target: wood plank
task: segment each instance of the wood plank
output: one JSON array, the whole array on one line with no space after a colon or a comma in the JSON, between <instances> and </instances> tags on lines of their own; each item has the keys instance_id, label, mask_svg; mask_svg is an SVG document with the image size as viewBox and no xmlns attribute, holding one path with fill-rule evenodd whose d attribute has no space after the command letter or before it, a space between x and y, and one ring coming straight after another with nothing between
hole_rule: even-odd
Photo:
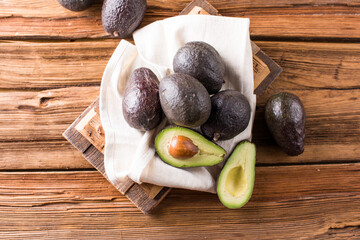
<instances>
[{"instance_id":1,"label":"wood plank","mask_svg":"<svg viewBox=\"0 0 360 240\"><path fill-rule=\"evenodd\" d=\"M111 40L96 41L56 42L43 42L39 41L35 42L23 41L0 41L1 54L0 65L0 88L22 89L27 88L33 89L56 88L67 86L90 85L99 85L101 81L102 75L107 63L120 40L115 39Z\"/></svg>"},{"instance_id":2,"label":"wood plank","mask_svg":"<svg viewBox=\"0 0 360 240\"><path fill-rule=\"evenodd\" d=\"M99 86L94 87L75 87L60 89L42 91L18 92L0 92L0 141L22 141L57 140L62 139L62 133L82 112L99 95Z\"/></svg>"},{"instance_id":3,"label":"wood plank","mask_svg":"<svg viewBox=\"0 0 360 240\"><path fill-rule=\"evenodd\" d=\"M284 70L272 85L273 88L280 89L347 89L360 88L360 82L358 77L360 74L360 44L345 43L320 43L298 42L261 42L257 41L258 46L280 65Z\"/></svg>"},{"instance_id":4,"label":"wood plank","mask_svg":"<svg viewBox=\"0 0 360 240\"><path fill-rule=\"evenodd\" d=\"M7 89L40 89L59 88L71 86L78 86L99 85L106 65L119 40L100 40L102 41L49 42L7 41L0 41L0 47L2 55L0 59L0 88ZM333 89L360 88L360 82L357 77L360 73L360 43L351 44L337 43L288 42L270 41L254 41L257 45L283 68L283 72L272 85L273 88L282 89L306 89L329 88Z\"/></svg>"},{"instance_id":5,"label":"wood plank","mask_svg":"<svg viewBox=\"0 0 360 240\"><path fill-rule=\"evenodd\" d=\"M316 91L308 90L289 90L299 96L304 103L307 116L306 135L307 133L305 153L297 157L287 157L275 146L265 125L263 113L266 100L270 95L279 90L271 88L258 100L258 108L255 119L254 132L254 140L258 147L258 163L270 164L285 163L333 161L358 161L360 156L359 142L360 130L359 120L360 112L360 103L359 99L360 89L346 90L320 90ZM0 93L0 148L6 149L12 141L33 141L41 148L48 149L46 141L57 141L62 140L62 133L98 95L99 87L75 87L37 92L6 92ZM59 166L58 159L62 151L52 148L48 150L53 154L47 160L46 167L55 169ZM0 163L8 159L19 156L15 148L4 155L0 155ZM38 159L22 157L18 161L26 161L23 166L36 166ZM64 160L68 168L79 168L78 163L71 163L72 155L68 154L69 159ZM23 153L34 153L33 145L24 145ZM336 151L329 151L329 149L336 149ZM23 163L19 162L14 167ZM45 160L46 156L40 158ZM41 168L40 164L37 168Z\"/></svg>"},{"instance_id":6,"label":"wood plank","mask_svg":"<svg viewBox=\"0 0 360 240\"><path fill-rule=\"evenodd\" d=\"M151 215L143 215L124 197L103 178L100 173L87 171L83 172L0 172L0 190L0 230L4 238L20 237L34 239L54 238L59 239L80 238L110 238L117 237L157 239L161 238L172 239L197 238L222 239L232 238L263 239L309 239L347 236L352 237L359 236L360 214L360 163L352 164L264 167L257 167L254 193L249 203L240 210L230 210L223 207L215 195L205 193L175 189Z\"/></svg>"},{"instance_id":7,"label":"wood plank","mask_svg":"<svg viewBox=\"0 0 360 240\"><path fill-rule=\"evenodd\" d=\"M288 1L284 0L278 1L274 0L268 1L261 0L253 1L232 1L218 0L209 2L218 9L220 14L227 16L240 17L249 17L251 21L251 35L256 38L277 37L339 38L360 39L360 16L359 1L353 1L339 0L335 2L331 0L311 1L304 0ZM109 37L103 29L101 22L101 0L87 11L75 13L62 8L56 1L38 0L25 0L20 2L13 0L0 5L0 38L12 39L27 38L35 39L44 38L62 39L67 38L100 38ZM189 2L188 0L172 1L165 2L160 0L148 0L148 7L142 27L157 20L177 15Z\"/></svg>"},{"instance_id":8,"label":"wood plank","mask_svg":"<svg viewBox=\"0 0 360 240\"><path fill-rule=\"evenodd\" d=\"M50 140L40 141L0 142L0 169L3 170L48 169L83 169L94 168L83 156L79 151L75 151L73 147L64 139L60 140L48 141Z\"/></svg>"},{"instance_id":9,"label":"wood plank","mask_svg":"<svg viewBox=\"0 0 360 240\"><path fill-rule=\"evenodd\" d=\"M83 156L79 151L77 151L65 140L45 141L17 142L0 142L0 168L3 170L20 170L31 169L35 170L40 169L44 170L49 169L69 170L74 169L88 169L93 167ZM331 162L335 163L342 162L358 162L360 154L359 146L359 142L349 143L334 143L314 145L310 144L306 144L306 151L299 157L289 157L282 153L282 152L269 137L266 143L264 139L258 139L258 134L254 136L254 140L257 145L257 161L259 165L268 164L273 165L277 164ZM329 149L336 149L336 151L329 151Z\"/></svg>"},{"instance_id":10,"label":"wood plank","mask_svg":"<svg viewBox=\"0 0 360 240\"><path fill-rule=\"evenodd\" d=\"M99 104L99 98L91 105L93 105L89 111L85 111L81 114L83 117L78 123L74 125L75 130L76 130L88 141L103 154L104 154L105 149L105 133L103 128L101 124ZM72 144L76 146L78 144L74 142Z\"/></svg>"}]
</instances>

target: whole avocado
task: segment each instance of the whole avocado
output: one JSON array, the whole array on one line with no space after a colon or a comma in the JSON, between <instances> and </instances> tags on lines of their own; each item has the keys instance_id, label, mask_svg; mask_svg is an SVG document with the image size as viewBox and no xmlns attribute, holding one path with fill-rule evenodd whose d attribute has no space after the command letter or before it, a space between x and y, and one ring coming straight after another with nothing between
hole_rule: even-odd
<instances>
[{"instance_id":1,"label":"whole avocado","mask_svg":"<svg viewBox=\"0 0 360 240\"><path fill-rule=\"evenodd\" d=\"M226 140L230 139L234 137L240 133L245 130L248 125L250 120L251 110L250 105L248 101L245 96L238 91L234 90L224 90L212 96L211 99L212 110L209 119L201 126L201 130L204 135L209 138L215 141L220 140Z\"/></svg>"},{"instance_id":2,"label":"whole avocado","mask_svg":"<svg viewBox=\"0 0 360 240\"><path fill-rule=\"evenodd\" d=\"M91 6L93 4L94 0L57 0L61 5L69 10L74 11L81 11L85 10Z\"/></svg>"},{"instance_id":3,"label":"whole avocado","mask_svg":"<svg viewBox=\"0 0 360 240\"><path fill-rule=\"evenodd\" d=\"M217 93L221 88L224 81L225 65L222 59L217 51L210 45L204 42L198 41L190 42L187 43L177 51L173 60L173 68L174 72L178 73L182 73L190 75L199 80L205 87L210 94Z\"/></svg>"},{"instance_id":4,"label":"whole avocado","mask_svg":"<svg viewBox=\"0 0 360 240\"><path fill-rule=\"evenodd\" d=\"M286 153L291 156L295 156L301 154L304 150L305 128L305 113L303 105L299 98L295 95L291 93L285 92L280 92L270 97L266 104L265 113L265 119L268 127L272 135L277 143L284 151Z\"/></svg>"},{"instance_id":5,"label":"whole avocado","mask_svg":"<svg viewBox=\"0 0 360 240\"><path fill-rule=\"evenodd\" d=\"M159 94L159 82L156 76L150 69L146 68L139 68L134 70L126 86L122 103L123 115L128 124L132 127L140 130L145 131L153 129L159 125L162 119L163 114L160 103Z\"/></svg>"},{"instance_id":6,"label":"whole avocado","mask_svg":"<svg viewBox=\"0 0 360 240\"><path fill-rule=\"evenodd\" d=\"M204 86L196 79L189 75L180 73L174 73L176 74L169 75L163 78L160 83L159 89L161 106L166 116L171 122L180 126L189 127L197 127L204 123L209 117L211 110L211 104L210 97Z\"/></svg>"},{"instance_id":7,"label":"whole avocado","mask_svg":"<svg viewBox=\"0 0 360 240\"><path fill-rule=\"evenodd\" d=\"M117 37L123 38L130 37L131 35L140 24L144 17L147 6L146 0L105 0L102 7L102 24L105 30L110 34Z\"/></svg>"}]
</instances>

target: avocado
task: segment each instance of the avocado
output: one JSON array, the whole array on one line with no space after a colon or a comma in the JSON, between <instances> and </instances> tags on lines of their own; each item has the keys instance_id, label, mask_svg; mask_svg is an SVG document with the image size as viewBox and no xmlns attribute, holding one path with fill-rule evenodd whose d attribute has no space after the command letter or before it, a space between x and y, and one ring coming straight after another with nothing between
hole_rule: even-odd
<instances>
[{"instance_id":1,"label":"avocado","mask_svg":"<svg viewBox=\"0 0 360 240\"><path fill-rule=\"evenodd\" d=\"M188 74L199 80L203 84L210 94L217 93L221 88L224 81L225 65L222 59L217 51L210 45L204 42L198 41L190 42L187 43L177 51L173 60L173 68L174 72Z\"/></svg>"},{"instance_id":2,"label":"avocado","mask_svg":"<svg viewBox=\"0 0 360 240\"><path fill-rule=\"evenodd\" d=\"M140 130L145 131L153 129L161 122L163 114L160 103L159 94L159 82L156 76L150 69L146 68L139 68L134 70L129 79L126 85L122 105L123 111L123 115L128 124L132 127Z\"/></svg>"},{"instance_id":3,"label":"avocado","mask_svg":"<svg viewBox=\"0 0 360 240\"><path fill-rule=\"evenodd\" d=\"M93 4L94 0L57 0L61 5L69 10L74 11L81 11L85 10L91 6Z\"/></svg>"},{"instance_id":4,"label":"avocado","mask_svg":"<svg viewBox=\"0 0 360 240\"><path fill-rule=\"evenodd\" d=\"M250 120L251 110L249 103L245 96L238 91L234 90L224 90L212 96L211 99L212 110L209 119L201 126L201 130L204 135L209 138L215 141L220 140L226 140L230 139L234 137L240 133L245 130L248 125Z\"/></svg>"},{"instance_id":5,"label":"avocado","mask_svg":"<svg viewBox=\"0 0 360 240\"><path fill-rule=\"evenodd\" d=\"M256 151L255 145L246 141L244 141L237 145L235 149L227 161L220 174L218 180L217 189L217 193L219 198L223 205L227 207L232 209L236 208L240 208L246 204L249 200L252 194L255 178L255 173Z\"/></svg>"},{"instance_id":6,"label":"avocado","mask_svg":"<svg viewBox=\"0 0 360 240\"><path fill-rule=\"evenodd\" d=\"M285 92L280 92L270 97L267 102L265 109L265 119L269 130L277 143L284 151L286 153L291 156L295 156L300 154L304 152L305 129L305 111L302 103L300 99L295 95L291 93Z\"/></svg>"},{"instance_id":7,"label":"avocado","mask_svg":"<svg viewBox=\"0 0 360 240\"><path fill-rule=\"evenodd\" d=\"M106 32L114 36L122 38L130 37L131 35L140 24L144 17L147 6L146 0L105 0L102 7L102 24Z\"/></svg>"},{"instance_id":8,"label":"avocado","mask_svg":"<svg viewBox=\"0 0 360 240\"><path fill-rule=\"evenodd\" d=\"M192 76L180 73L174 73L176 74L168 75L161 80L159 88L161 105L164 112L169 121L177 125L187 127L197 127L204 123L209 117L211 110L211 104L210 97L204 86L199 81L192 77Z\"/></svg>"},{"instance_id":9,"label":"avocado","mask_svg":"<svg viewBox=\"0 0 360 240\"><path fill-rule=\"evenodd\" d=\"M226 155L226 151L217 145L203 137L201 134L189 129L181 127L169 127L169 128L162 130L157 136L155 140L155 148L160 158L165 162L176 167L188 167L211 166L219 163L224 160L224 156Z\"/></svg>"}]
</instances>

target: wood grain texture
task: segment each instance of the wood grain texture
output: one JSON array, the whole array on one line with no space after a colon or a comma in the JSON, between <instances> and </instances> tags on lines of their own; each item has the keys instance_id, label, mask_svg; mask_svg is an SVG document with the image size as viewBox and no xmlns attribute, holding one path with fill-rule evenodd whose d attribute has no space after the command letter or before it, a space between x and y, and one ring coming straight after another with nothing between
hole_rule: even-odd
<instances>
[{"instance_id":1,"label":"wood grain texture","mask_svg":"<svg viewBox=\"0 0 360 240\"><path fill-rule=\"evenodd\" d=\"M73 121L88 106L96 99L99 94L99 87L77 87L44 91L16 92L0 92L0 141L27 141L50 140L57 140L62 139L62 133Z\"/></svg>"},{"instance_id":2,"label":"wood grain texture","mask_svg":"<svg viewBox=\"0 0 360 240\"><path fill-rule=\"evenodd\" d=\"M304 0L288 1L284 0L278 1L274 0L268 1L232 1L219 0L211 2L218 10L221 15L237 17L249 17L251 22L251 35L256 38L271 37L314 38L339 38L360 39L360 17L359 2L342 0L335 2L331 0L312 1ZM87 11L75 13L62 8L56 1L38 0L26 0L19 2L15 0L10 0L0 5L0 38L12 39L27 38L35 39L45 38L49 39L103 38L109 37L103 29L101 22L101 1L99 1ZM148 0L148 7L142 27L154 21L177 15L190 1L186 0L174 1L167 1L165 5L163 0Z\"/></svg>"},{"instance_id":3,"label":"wood grain texture","mask_svg":"<svg viewBox=\"0 0 360 240\"><path fill-rule=\"evenodd\" d=\"M89 40L70 42L66 41L44 42L12 41L0 41L0 47L2 55L0 59L0 88L7 89L46 89L79 86L100 85L102 74L109 59L118 44L118 39L94 41ZM271 87L279 89L335 89L360 88L360 82L357 78L360 74L360 43L323 43L301 42L263 41L254 41L265 53L282 66L283 71Z\"/></svg>"},{"instance_id":4,"label":"wood grain texture","mask_svg":"<svg viewBox=\"0 0 360 240\"><path fill-rule=\"evenodd\" d=\"M93 171L75 172L0 172L0 219L2 223L0 227L1 237L6 238L55 239L87 239L91 238L112 239L124 238L169 239L200 238L217 239L225 237L255 239L279 239L314 239L334 237L347 237L354 239L359 236L360 214L360 164L339 164L331 165L256 167L256 181L252 198L246 206L238 210L229 210L222 206L216 195L179 189L173 190L157 209L150 215L143 215L98 173ZM161 231L167 235L159 235Z\"/></svg>"},{"instance_id":5,"label":"wood grain texture","mask_svg":"<svg viewBox=\"0 0 360 240\"><path fill-rule=\"evenodd\" d=\"M21 170L44 169L56 169L60 170L73 169L86 169L93 168L79 151L75 151L74 147L69 144L65 139L50 141L49 140L37 141L0 142L0 170Z\"/></svg>"},{"instance_id":6,"label":"wood grain texture","mask_svg":"<svg viewBox=\"0 0 360 240\"><path fill-rule=\"evenodd\" d=\"M56 88L70 86L87 85L99 85L101 81L102 75L107 63L120 40L114 39L112 40L95 41L57 42L44 42L40 41L36 42L22 41L0 41L1 56L0 63L0 88L23 89L39 89Z\"/></svg>"},{"instance_id":7,"label":"wood grain texture","mask_svg":"<svg viewBox=\"0 0 360 240\"><path fill-rule=\"evenodd\" d=\"M272 85L272 87L280 90L285 89L349 89L360 88L360 83L359 79L360 71L360 44L345 43L325 43L303 42L263 42L257 41L258 46L273 59L283 68L283 72Z\"/></svg>"},{"instance_id":8,"label":"wood grain texture","mask_svg":"<svg viewBox=\"0 0 360 240\"><path fill-rule=\"evenodd\" d=\"M96 171L52 171L48 169L75 169L91 167L81 155L62 139L61 134L72 121L99 95L100 76L119 39L99 39L109 37L102 29L100 17L101 0L85 12L76 13L65 10L56 1L36 0L9 0L0 2L0 39L11 39L17 41L0 41L0 169L0 239L191 239L195 238L204 239L360 239L360 191L359 104L360 88L359 84L360 24L360 2L344 0L296 0L210 1L222 15L238 17L250 17L252 39L278 41L255 41L259 47L285 69L258 102L253 138L257 146L257 156L256 181L253 196L248 204L240 210L228 210L222 206L215 195L176 189L172 191L152 215L143 215ZM267 97L282 89L299 95L305 105L307 117L305 153L298 157L288 157L276 146L265 127L263 112ZM149 5L143 26L155 20L177 15L190 1L186 0L172 1L148 0ZM43 40L29 41L18 41L25 38ZM325 41L350 42L355 43L329 43ZM320 42L300 42L304 39L308 41L313 39ZM340 162L357 162L346 165ZM90 151L86 153L90 155L96 151ZM95 38L81 40L77 38Z\"/></svg>"},{"instance_id":9,"label":"wood grain texture","mask_svg":"<svg viewBox=\"0 0 360 240\"><path fill-rule=\"evenodd\" d=\"M358 161L360 154L359 142L360 130L359 120L360 112L360 89L344 90L288 90L299 96L304 104L307 116L306 125L306 142L305 153L297 157L287 157L277 148L265 126L263 111L267 97L279 90L271 87L258 101L258 109L256 113L253 138L258 147L258 163L271 164L281 163L343 161ZM62 141L62 133L99 94L99 87L75 87L37 92L6 92L0 93L0 149L9 146L9 142L33 141L41 148L47 149L47 141ZM60 153L55 148L51 148L49 153L53 152L54 156L49 155L45 167L55 169L59 164ZM15 151L9 151L4 155L0 155L0 162L20 155ZM19 161L25 161L24 166L36 166L37 159L22 157ZM73 155L68 153L69 159L64 160L68 168L78 168L78 162L71 163ZM24 145L24 154L34 152L33 145ZM336 151L329 151L329 149L336 149ZM41 158L46 160L46 155ZM12 167L12 162L7 164ZM22 164L18 162L14 166ZM37 166L41 169L42 165Z\"/></svg>"}]
</instances>

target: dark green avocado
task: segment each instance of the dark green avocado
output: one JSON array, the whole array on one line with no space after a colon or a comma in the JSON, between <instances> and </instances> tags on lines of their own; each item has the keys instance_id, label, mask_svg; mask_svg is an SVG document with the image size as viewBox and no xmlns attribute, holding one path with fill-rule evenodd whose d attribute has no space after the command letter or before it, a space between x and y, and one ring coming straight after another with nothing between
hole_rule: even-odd
<instances>
[{"instance_id":1,"label":"dark green avocado","mask_svg":"<svg viewBox=\"0 0 360 240\"><path fill-rule=\"evenodd\" d=\"M209 138L215 141L220 140L226 140L230 139L234 137L240 133L245 130L248 125L250 120L251 110L249 103L245 96L238 91L232 90L224 90L212 96L211 99L212 110L209 119L201 126L201 130L204 135Z\"/></svg>"},{"instance_id":2,"label":"dark green avocado","mask_svg":"<svg viewBox=\"0 0 360 240\"><path fill-rule=\"evenodd\" d=\"M114 36L122 38L130 37L131 35L140 24L144 17L147 6L146 0L105 0L102 7L102 23L105 31Z\"/></svg>"},{"instance_id":3,"label":"dark green avocado","mask_svg":"<svg viewBox=\"0 0 360 240\"><path fill-rule=\"evenodd\" d=\"M305 128L305 113L303 105L299 98L295 95L291 93L285 92L280 92L270 97L266 104L265 113L265 119L269 130L277 143L287 154L291 156L295 156L301 154L304 150Z\"/></svg>"},{"instance_id":4,"label":"dark green avocado","mask_svg":"<svg viewBox=\"0 0 360 240\"><path fill-rule=\"evenodd\" d=\"M255 171L256 153L256 149L255 145L247 141L243 141L237 145L235 149L227 161L221 172L218 180L217 189L217 193L220 200L223 204L225 206L232 209L241 207L245 205L249 200L252 194L253 189L255 180Z\"/></svg>"},{"instance_id":5,"label":"dark green avocado","mask_svg":"<svg viewBox=\"0 0 360 240\"><path fill-rule=\"evenodd\" d=\"M165 114L169 121L177 125L191 128L199 126L207 120L211 111L211 104L210 97L204 86L199 81L192 77L192 76L180 73L174 73L176 74L169 75L163 78L160 83L159 89L161 106Z\"/></svg>"},{"instance_id":6,"label":"dark green avocado","mask_svg":"<svg viewBox=\"0 0 360 240\"><path fill-rule=\"evenodd\" d=\"M57 0L61 5L69 10L74 11L81 11L85 10L91 6L93 4L94 0Z\"/></svg>"},{"instance_id":7,"label":"dark green avocado","mask_svg":"<svg viewBox=\"0 0 360 240\"><path fill-rule=\"evenodd\" d=\"M221 88L224 81L225 65L222 59L217 51L210 45L204 42L198 41L189 42L179 49L176 54L173 60L173 68L174 72L178 73L182 73L190 75L199 80L205 87L210 94L217 93Z\"/></svg>"},{"instance_id":8,"label":"dark green avocado","mask_svg":"<svg viewBox=\"0 0 360 240\"><path fill-rule=\"evenodd\" d=\"M171 127L166 129L165 129L158 134L155 140L155 147L158 154L163 161L175 167L188 167L211 166L219 163L225 159L226 151L212 142L208 140L198 133L189 129L181 127Z\"/></svg>"},{"instance_id":9,"label":"dark green avocado","mask_svg":"<svg viewBox=\"0 0 360 240\"><path fill-rule=\"evenodd\" d=\"M153 129L158 126L162 119L163 114L160 103L159 94L159 82L156 76L150 69L146 68L139 68L134 70L126 86L122 103L123 115L128 124L132 127L140 130L145 131Z\"/></svg>"}]
</instances>

